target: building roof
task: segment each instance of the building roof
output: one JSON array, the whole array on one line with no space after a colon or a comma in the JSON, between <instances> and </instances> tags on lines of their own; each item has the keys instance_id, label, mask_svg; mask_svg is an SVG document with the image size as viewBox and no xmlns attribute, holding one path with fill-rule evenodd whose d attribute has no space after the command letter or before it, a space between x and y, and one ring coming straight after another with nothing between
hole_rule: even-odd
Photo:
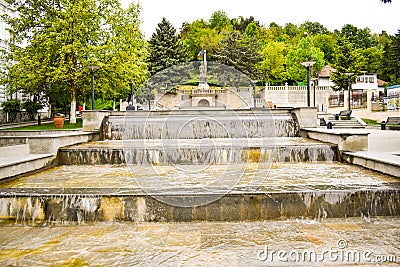
<instances>
[{"instance_id":1,"label":"building roof","mask_svg":"<svg viewBox=\"0 0 400 267\"><path fill-rule=\"evenodd\" d=\"M400 88L400 83L399 85L395 85L387 87L387 90L397 89Z\"/></svg>"},{"instance_id":2,"label":"building roof","mask_svg":"<svg viewBox=\"0 0 400 267\"><path fill-rule=\"evenodd\" d=\"M333 72L337 69L335 69L329 65L325 65L327 66L324 66L322 70L318 73L318 77L330 77L331 72Z\"/></svg>"},{"instance_id":3,"label":"building roof","mask_svg":"<svg viewBox=\"0 0 400 267\"><path fill-rule=\"evenodd\" d=\"M378 87L384 87L384 86L386 82L380 79L377 79L378 83Z\"/></svg>"}]
</instances>

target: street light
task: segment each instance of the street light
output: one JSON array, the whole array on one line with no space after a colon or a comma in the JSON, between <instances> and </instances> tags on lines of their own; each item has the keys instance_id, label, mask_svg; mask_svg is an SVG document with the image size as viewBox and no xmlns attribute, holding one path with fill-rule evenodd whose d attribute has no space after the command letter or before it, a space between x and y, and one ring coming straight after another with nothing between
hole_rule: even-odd
<instances>
[{"instance_id":1,"label":"street light","mask_svg":"<svg viewBox=\"0 0 400 267\"><path fill-rule=\"evenodd\" d=\"M354 74L355 73L347 72L345 73L344 73L348 78L348 109L350 112L351 108L351 100L350 102L351 95L351 91L350 93L351 89L350 79Z\"/></svg>"},{"instance_id":2,"label":"street light","mask_svg":"<svg viewBox=\"0 0 400 267\"><path fill-rule=\"evenodd\" d=\"M313 106L316 107L316 84L318 80L318 78L313 78L311 79L313 82Z\"/></svg>"},{"instance_id":3,"label":"street light","mask_svg":"<svg viewBox=\"0 0 400 267\"><path fill-rule=\"evenodd\" d=\"M92 92L92 110L96 109L94 107L94 72L99 69L99 67L95 65L90 65L85 67L90 70L91 74L91 78Z\"/></svg>"},{"instance_id":4,"label":"street light","mask_svg":"<svg viewBox=\"0 0 400 267\"><path fill-rule=\"evenodd\" d=\"M310 85L310 70L312 66L317 62L313 61L307 61L305 62L301 62L302 65L307 68L307 104L309 108L311 106Z\"/></svg>"}]
</instances>

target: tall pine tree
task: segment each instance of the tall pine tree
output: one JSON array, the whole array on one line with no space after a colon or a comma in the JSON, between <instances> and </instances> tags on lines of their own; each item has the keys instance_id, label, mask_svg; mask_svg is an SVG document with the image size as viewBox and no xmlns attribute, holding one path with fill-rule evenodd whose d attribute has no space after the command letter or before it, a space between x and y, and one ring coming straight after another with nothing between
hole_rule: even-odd
<instances>
[{"instance_id":1,"label":"tall pine tree","mask_svg":"<svg viewBox=\"0 0 400 267\"><path fill-rule=\"evenodd\" d=\"M397 34L393 37L391 39L391 43L385 46L384 50L385 50L383 58L382 63L383 78L388 82L393 85L396 84L400 84L400 29Z\"/></svg>"},{"instance_id":2,"label":"tall pine tree","mask_svg":"<svg viewBox=\"0 0 400 267\"><path fill-rule=\"evenodd\" d=\"M149 60L149 70L152 75L162 70L180 63L187 61L187 54L179 35L176 32L176 30L168 20L164 17L161 22L157 25L156 32L152 36L149 42L150 55Z\"/></svg>"},{"instance_id":3,"label":"tall pine tree","mask_svg":"<svg viewBox=\"0 0 400 267\"><path fill-rule=\"evenodd\" d=\"M348 87L348 77L345 73L353 73L350 78L350 83L355 83L356 78L361 72L361 68L363 60L362 56L359 49L355 49L353 44L347 39L343 39L338 43L339 45L336 55L335 63L333 67L337 70L331 74L331 80L335 83L334 90L346 90Z\"/></svg>"}]
</instances>

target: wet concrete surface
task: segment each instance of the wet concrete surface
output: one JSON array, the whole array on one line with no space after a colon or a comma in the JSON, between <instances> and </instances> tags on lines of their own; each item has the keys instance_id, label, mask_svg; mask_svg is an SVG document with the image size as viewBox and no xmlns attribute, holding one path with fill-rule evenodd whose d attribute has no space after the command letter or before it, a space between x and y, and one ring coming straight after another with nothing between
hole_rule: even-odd
<instances>
[{"instance_id":1,"label":"wet concrete surface","mask_svg":"<svg viewBox=\"0 0 400 267\"><path fill-rule=\"evenodd\" d=\"M40 226L21 225L3 222L0 226L0 265L5 266L289 266L299 265L304 266L361 266L397 266L400 262L400 217L377 217L367 219L358 218L313 220L292 220L230 223L218 222L166 223L123 223L117 222L107 223L101 222L82 224L71 223Z\"/></svg>"}]
</instances>

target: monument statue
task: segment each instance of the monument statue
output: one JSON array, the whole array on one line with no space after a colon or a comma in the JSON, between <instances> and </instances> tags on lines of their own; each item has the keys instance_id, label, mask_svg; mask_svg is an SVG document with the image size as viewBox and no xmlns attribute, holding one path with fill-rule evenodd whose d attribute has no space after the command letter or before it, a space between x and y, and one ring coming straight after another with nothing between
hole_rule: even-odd
<instances>
[{"instance_id":1,"label":"monument statue","mask_svg":"<svg viewBox=\"0 0 400 267\"><path fill-rule=\"evenodd\" d=\"M207 83L207 65L206 50L202 51L200 51L200 56L201 54L202 58L199 69L200 73L200 81L198 87L198 89L204 89L208 90L209 89L209 85Z\"/></svg>"}]
</instances>

